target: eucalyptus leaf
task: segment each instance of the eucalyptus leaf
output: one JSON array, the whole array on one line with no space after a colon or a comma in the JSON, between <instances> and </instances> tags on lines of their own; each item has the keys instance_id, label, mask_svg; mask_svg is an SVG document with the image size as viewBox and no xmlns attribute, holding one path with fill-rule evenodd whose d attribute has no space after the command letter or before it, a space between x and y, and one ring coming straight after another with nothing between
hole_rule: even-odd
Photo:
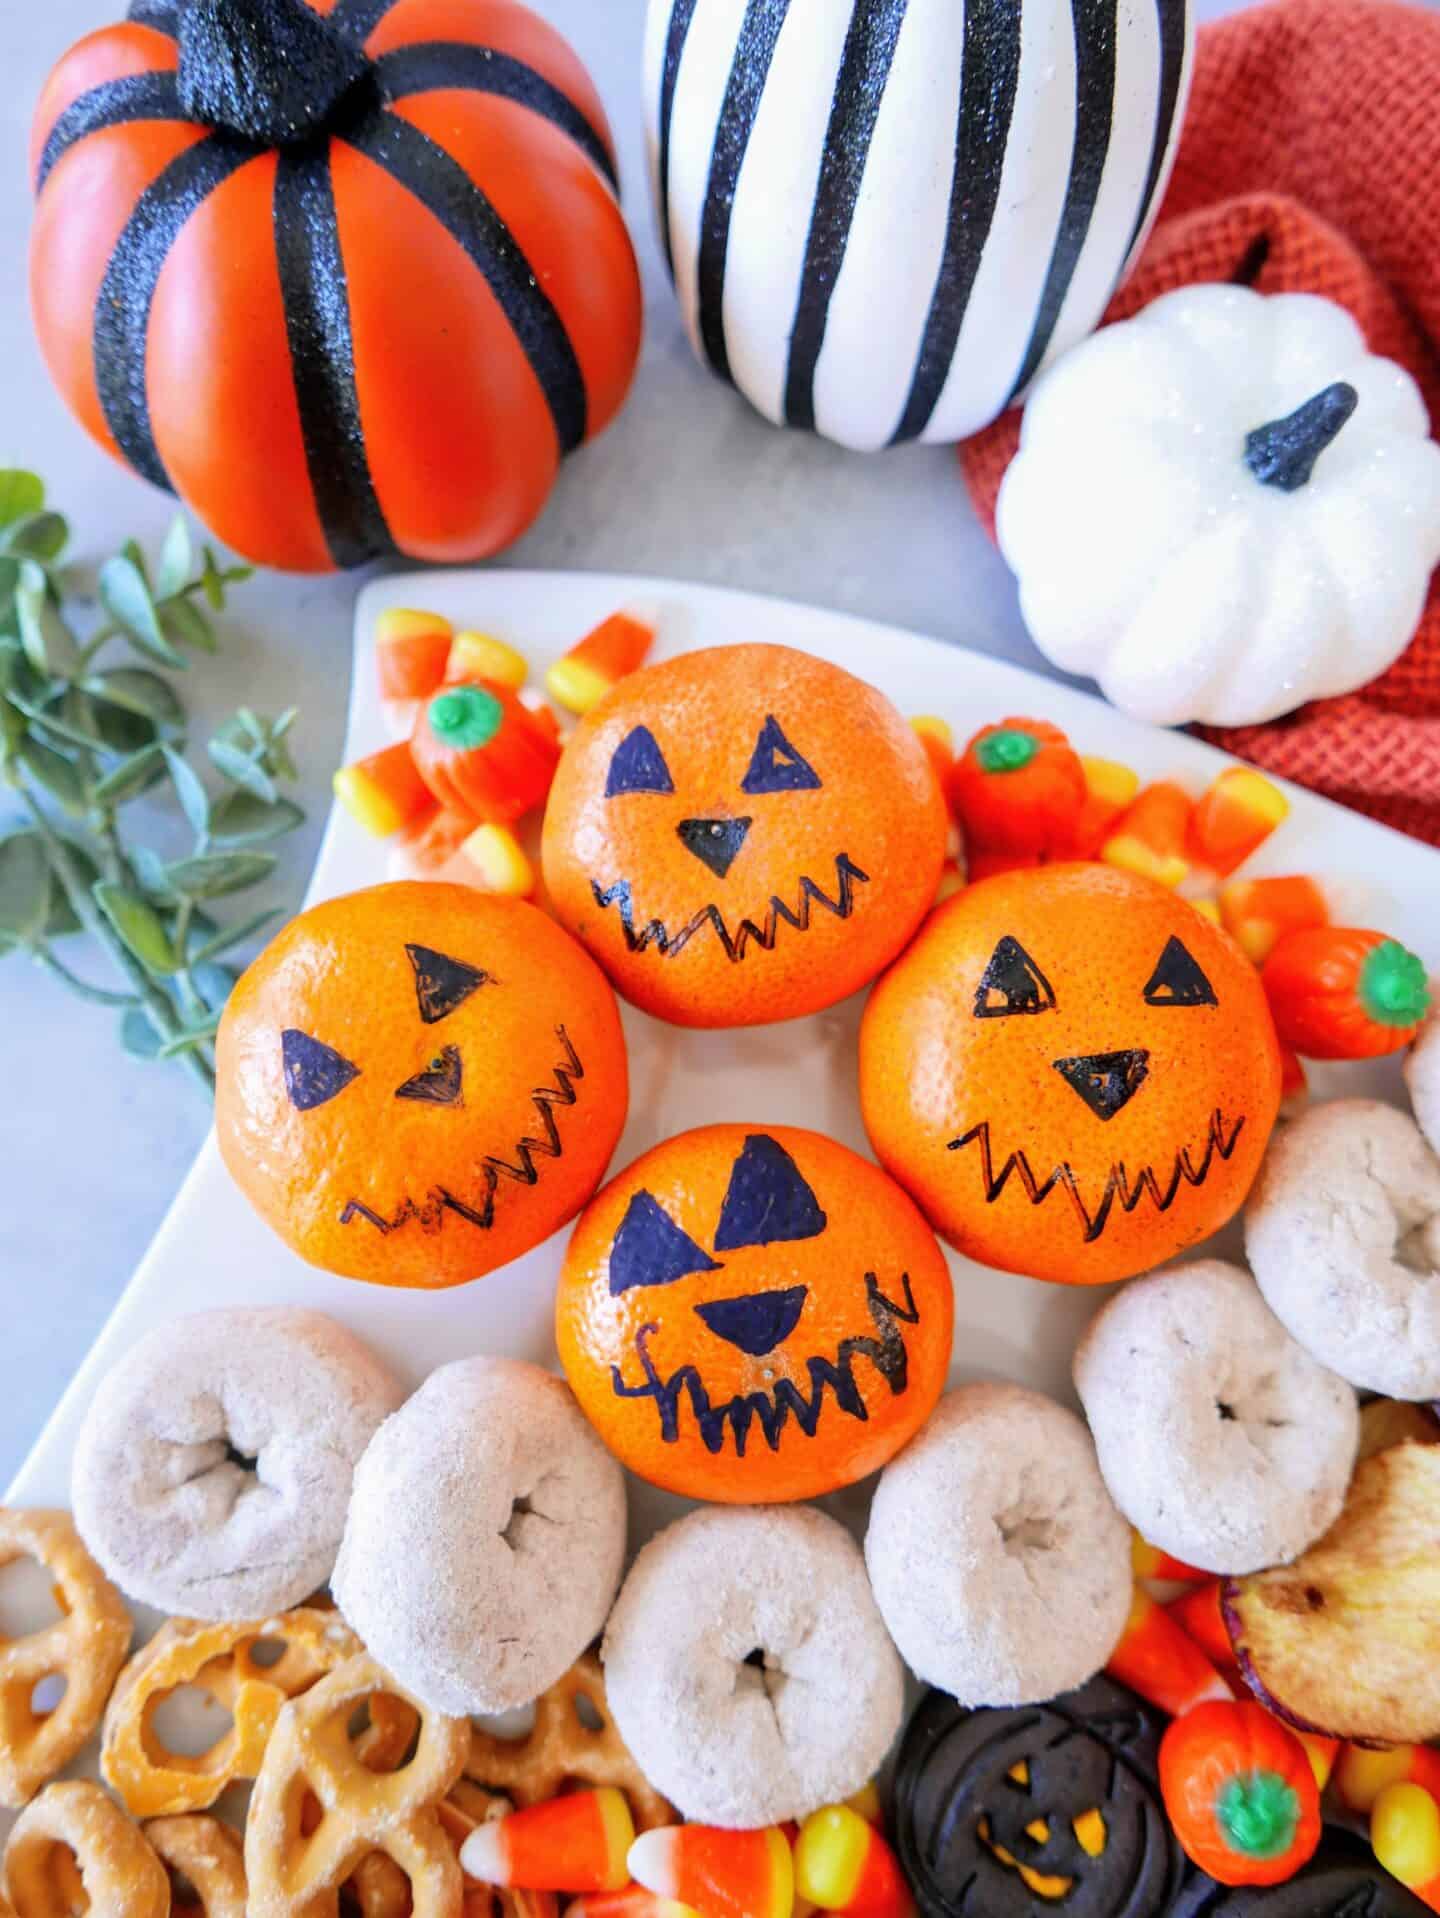
<instances>
[{"instance_id":1,"label":"eucalyptus leaf","mask_svg":"<svg viewBox=\"0 0 1440 1918\"><path fill-rule=\"evenodd\" d=\"M225 581L215 551L207 544L204 549L201 585L206 599L214 611L223 611L225 603Z\"/></svg>"},{"instance_id":2,"label":"eucalyptus leaf","mask_svg":"<svg viewBox=\"0 0 1440 1918\"><path fill-rule=\"evenodd\" d=\"M202 838L210 828L210 801L198 776L179 753L168 747L164 749L165 760L183 812L197 838Z\"/></svg>"},{"instance_id":3,"label":"eucalyptus leaf","mask_svg":"<svg viewBox=\"0 0 1440 1918\"><path fill-rule=\"evenodd\" d=\"M156 1057L162 1060L173 1059L206 1043L213 1038L218 1028L218 1018L213 1018L195 1026L189 1026L176 1036L160 1045Z\"/></svg>"},{"instance_id":4,"label":"eucalyptus leaf","mask_svg":"<svg viewBox=\"0 0 1440 1918\"><path fill-rule=\"evenodd\" d=\"M147 559L139 543L133 539L126 539L121 548L121 556L129 561L139 574L149 590L150 585L150 577Z\"/></svg>"},{"instance_id":5,"label":"eucalyptus leaf","mask_svg":"<svg viewBox=\"0 0 1440 1918\"><path fill-rule=\"evenodd\" d=\"M70 530L64 516L52 511L39 511L25 516L6 527L3 536L5 548L11 554L30 557L44 564L50 564L57 560L69 542Z\"/></svg>"},{"instance_id":6,"label":"eucalyptus leaf","mask_svg":"<svg viewBox=\"0 0 1440 1918\"><path fill-rule=\"evenodd\" d=\"M275 855L253 852L222 852L169 863L165 869L167 882L175 892L196 899L213 898L245 889L268 877L276 863Z\"/></svg>"},{"instance_id":7,"label":"eucalyptus leaf","mask_svg":"<svg viewBox=\"0 0 1440 1918\"><path fill-rule=\"evenodd\" d=\"M76 818L84 817L88 808L83 779L73 763L32 735L20 743L19 758L33 779L46 790L67 813Z\"/></svg>"},{"instance_id":8,"label":"eucalyptus leaf","mask_svg":"<svg viewBox=\"0 0 1440 1918\"><path fill-rule=\"evenodd\" d=\"M234 926L221 928L191 953L191 966L196 966L245 942L280 915L281 908L269 908Z\"/></svg>"},{"instance_id":9,"label":"eucalyptus leaf","mask_svg":"<svg viewBox=\"0 0 1440 1918\"><path fill-rule=\"evenodd\" d=\"M169 683L155 673L143 668L120 668L87 677L81 683L86 692L108 704L150 719L161 727L182 728L185 718L184 708Z\"/></svg>"},{"instance_id":10,"label":"eucalyptus leaf","mask_svg":"<svg viewBox=\"0 0 1440 1918\"><path fill-rule=\"evenodd\" d=\"M0 555L0 618L8 619L14 608L15 595L20 576L20 559L7 555Z\"/></svg>"},{"instance_id":11,"label":"eucalyptus leaf","mask_svg":"<svg viewBox=\"0 0 1440 1918\"><path fill-rule=\"evenodd\" d=\"M152 720L117 706L91 702L90 715L96 732L108 751L124 755L137 752L156 741L157 729Z\"/></svg>"},{"instance_id":12,"label":"eucalyptus leaf","mask_svg":"<svg viewBox=\"0 0 1440 1918\"><path fill-rule=\"evenodd\" d=\"M190 579L194 563L193 545L189 525L184 515L177 515L171 522L161 549L156 576L155 593L157 598L165 600L182 591Z\"/></svg>"},{"instance_id":13,"label":"eucalyptus leaf","mask_svg":"<svg viewBox=\"0 0 1440 1918\"><path fill-rule=\"evenodd\" d=\"M175 901L175 896L168 883L165 863L152 848L142 845L132 847L129 854L131 866L145 893L152 901L169 906Z\"/></svg>"},{"instance_id":14,"label":"eucalyptus leaf","mask_svg":"<svg viewBox=\"0 0 1440 1918\"><path fill-rule=\"evenodd\" d=\"M70 903L68 894L57 876L52 892L50 911L45 928L46 936L53 939L73 935L85 929ZM100 877L99 866L85 847L67 835L62 835L68 860L78 883L89 893Z\"/></svg>"},{"instance_id":15,"label":"eucalyptus leaf","mask_svg":"<svg viewBox=\"0 0 1440 1918\"><path fill-rule=\"evenodd\" d=\"M190 970L192 979L202 999L211 1012L218 1014L223 1010L238 976L234 969L209 961L192 962Z\"/></svg>"},{"instance_id":16,"label":"eucalyptus leaf","mask_svg":"<svg viewBox=\"0 0 1440 1918\"><path fill-rule=\"evenodd\" d=\"M104 562L98 576L100 598L107 613L123 629L134 645L147 655L178 670L186 665L185 659L163 632L149 586L140 568L131 557L119 556Z\"/></svg>"},{"instance_id":17,"label":"eucalyptus leaf","mask_svg":"<svg viewBox=\"0 0 1440 1918\"><path fill-rule=\"evenodd\" d=\"M159 1059L161 1042L144 1011L132 1007L124 1013L120 1022L121 1044L128 1056L137 1061L149 1063Z\"/></svg>"},{"instance_id":18,"label":"eucalyptus leaf","mask_svg":"<svg viewBox=\"0 0 1440 1918\"><path fill-rule=\"evenodd\" d=\"M27 558L20 562L19 576L14 591L14 602L20 640L30 664L40 673L67 671L74 663L76 652L74 641L55 606L51 603L45 571L35 560Z\"/></svg>"},{"instance_id":19,"label":"eucalyptus leaf","mask_svg":"<svg viewBox=\"0 0 1440 1918\"><path fill-rule=\"evenodd\" d=\"M99 805L113 806L122 803L147 788L161 771L164 763L163 749L157 744L152 743L123 759L92 788L92 801Z\"/></svg>"},{"instance_id":20,"label":"eucalyptus leaf","mask_svg":"<svg viewBox=\"0 0 1440 1918\"><path fill-rule=\"evenodd\" d=\"M30 945L43 936L51 909L52 879L44 844L37 832L27 830L10 833L0 839L0 932L16 943Z\"/></svg>"},{"instance_id":21,"label":"eucalyptus leaf","mask_svg":"<svg viewBox=\"0 0 1440 1918\"><path fill-rule=\"evenodd\" d=\"M225 777L256 797L271 804L279 797L274 781L250 751L228 739L221 733L212 738L207 749L212 762Z\"/></svg>"},{"instance_id":22,"label":"eucalyptus leaf","mask_svg":"<svg viewBox=\"0 0 1440 1918\"><path fill-rule=\"evenodd\" d=\"M43 481L34 473L21 469L0 469L0 527L6 527L22 517L41 511L45 502L45 489Z\"/></svg>"},{"instance_id":23,"label":"eucalyptus leaf","mask_svg":"<svg viewBox=\"0 0 1440 1918\"><path fill-rule=\"evenodd\" d=\"M124 887L102 881L93 888L94 898L117 934L131 952L152 972L162 975L173 973L178 965L173 944L157 911L146 899Z\"/></svg>"},{"instance_id":24,"label":"eucalyptus leaf","mask_svg":"<svg viewBox=\"0 0 1440 1918\"><path fill-rule=\"evenodd\" d=\"M64 696L57 704L51 691L38 698L13 690L8 697L30 719L32 726L40 727L51 743L58 743L62 748L76 747L92 753L101 742L87 712L71 710L71 702Z\"/></svg>"},{"instance_id":25,"label":"eucalyptus leaf","mask_svg":"<svg viewBox=\"0 0 1440 1918\"><path fill-rule=\"evenodd\" d=\"M218 651L218 645L210 620L190 599L178 597L164 602L159 609L162 627L169 636L213 656Z\"/></svg>"},{"instance_id":26,"label":"eucalyptus leaf","mask_svg":"<svg viewBox=\"0 0 1440 1918\"><path fill-rule=\"evenodd\" d=\"M230 789L216 804L210 822L211 837L219 845L234 847L262 844L286 834L304 823L305 815L302 809L291 800L281 797L269 802L243 789Z\"/></svg>"}]
</instances>

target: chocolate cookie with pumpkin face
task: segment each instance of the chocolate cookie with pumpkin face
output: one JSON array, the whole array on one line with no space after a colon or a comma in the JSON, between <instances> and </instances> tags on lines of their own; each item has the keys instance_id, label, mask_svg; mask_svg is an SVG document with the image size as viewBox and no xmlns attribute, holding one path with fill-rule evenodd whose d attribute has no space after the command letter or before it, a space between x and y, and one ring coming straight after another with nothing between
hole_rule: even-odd
<instances>
[{"instance_id":1,"label":"chocolate cookie with pumpkin face","mask_svg":"<svg viewBox=\"0 0 1440 1918\"><path fill-rule=\"evenodd\" d=\"M1255 970L1229 936L1164 887L1102 865L1072 864L1019 871L983 880L948 902L874 990L861 1025L860 1085L863 1116L877 1155L947 1239L979 1262L1045 1279L1083 1285L1121 1279L1160 1264L1219 1229L1240 1208L1258 1169L1279 1107L1280 1059L1273 1023Z\"/></svg>"},{"instance_id":2,"label":"chocolate cookie with pumpkin face","mask_svg":"<svg viewBox=\"0 0 1440 1918\"><path fill-rule=\"evenodd\" d=\"M634 1004L674 1023L712 1028L766 1023L813 1013L865 985L904 947L933 902L944 855L947 814L930 762L911 729L883 695L839 667L783 646L741 645L691 653L630 676L587 716L566 748L551 794L544 830L544 874L554 909Z\"/></svg>"}]
</instances>

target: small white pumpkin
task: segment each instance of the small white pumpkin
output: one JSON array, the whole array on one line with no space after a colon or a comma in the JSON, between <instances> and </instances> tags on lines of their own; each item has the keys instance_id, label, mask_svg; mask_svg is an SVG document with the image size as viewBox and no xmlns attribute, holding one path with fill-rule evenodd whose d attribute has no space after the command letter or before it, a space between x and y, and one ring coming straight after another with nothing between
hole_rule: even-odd
<instances>
[{"instance_id":1,"label":"small white pumpkin","mask_svg":"<svg viewBox=\"0 0 1440 1918\"><path fill-rule=\"evenodd\" d=\"M1374 679L1400 655L1414 633L1440 551L1440 457L1417 385L1403 367L1369 354L1355 320L1335 303L1303 293L1265 296L1240 286L1204 285L1177 290L1069 351L1040 380L1024 412L1020 449L1006 475L997 506L998 542L1019 579L1023 615L1038 646L1058 667L1094 677L1115 706L1151 723L1241 725L1267 721L1312 700L1347 693Z\"/></svg>"}]
</instances>

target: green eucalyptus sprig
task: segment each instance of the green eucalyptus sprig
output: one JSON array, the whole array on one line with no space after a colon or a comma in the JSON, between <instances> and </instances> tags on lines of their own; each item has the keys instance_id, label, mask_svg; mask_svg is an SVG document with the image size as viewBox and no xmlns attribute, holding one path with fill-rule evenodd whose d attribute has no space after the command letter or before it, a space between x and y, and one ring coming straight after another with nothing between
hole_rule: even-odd
<instances>
[{"instance_id":1,"label":"green eucalyptus sprig","mask_svg":"<svg viewBox=\"0 0 1440 1918\"><path fill-rule=\"evenodd\" d=\"M122 1043L133 1058L177 1060L208 1091L214 1091L214 1032L237 973L222 960L275 916L265 911L226 926L211 917L211 902L255 887L272 873L276 854L263 848L303 823L303 812L278 787L297 775L287 742L295 711L268 720L242 707L207 742L208 761L222 784L214 791L186 758L186 714L174 682L196 653L215 653L218 643L212 617L252 569L222 563L207 545L197 556L186 521L173 522L153 568L133 540L98 569L99 617L80 635L61 562L70 538L66 518L47 506L43 482L28 471L0 470L0 782L17 796L25 818L0 838L0 954L23 951L82 998L119 1011ZM194 841L184 858L166 859L126 831L125 807L167 781ZM84 936L91 949L74 962L55 948ZM92 976L96 957L107 959L113 978L101 984Z\"/></svg>"}]
</instances>

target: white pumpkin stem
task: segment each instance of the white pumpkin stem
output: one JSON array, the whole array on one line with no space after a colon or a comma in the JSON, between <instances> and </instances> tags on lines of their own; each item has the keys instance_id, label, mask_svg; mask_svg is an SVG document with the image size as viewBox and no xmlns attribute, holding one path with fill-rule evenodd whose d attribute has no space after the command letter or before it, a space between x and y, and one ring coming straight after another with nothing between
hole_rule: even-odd
<instances>
[{"instance_id":1,"label":"white pumpkin stem","mask_svg":"<svg viewBox=\"0 0 1440 1918\"><path fill-rule=\"evenodd\" d=\"M181 10L178 31L178 92L187 117L265 146L287 146L313 138L333 121L343 102L372 69L362 47L300 0L190 0Z\"/></svg>"},{"instance_id":2,"label":"white pumpkin stem","mask_svg":"<svg viewBox=\"0 0 1440 1918\"><path fill-rule=\"evenodd\" d=\"M1337 436L1356 409L1359 395L1349 383L1337 380L1287 415L1256 428L1246 436L1245 461L1256 480L1288 492L1297 490L1311 479L1316 461Z\"/></svg>"}]
</instances>

